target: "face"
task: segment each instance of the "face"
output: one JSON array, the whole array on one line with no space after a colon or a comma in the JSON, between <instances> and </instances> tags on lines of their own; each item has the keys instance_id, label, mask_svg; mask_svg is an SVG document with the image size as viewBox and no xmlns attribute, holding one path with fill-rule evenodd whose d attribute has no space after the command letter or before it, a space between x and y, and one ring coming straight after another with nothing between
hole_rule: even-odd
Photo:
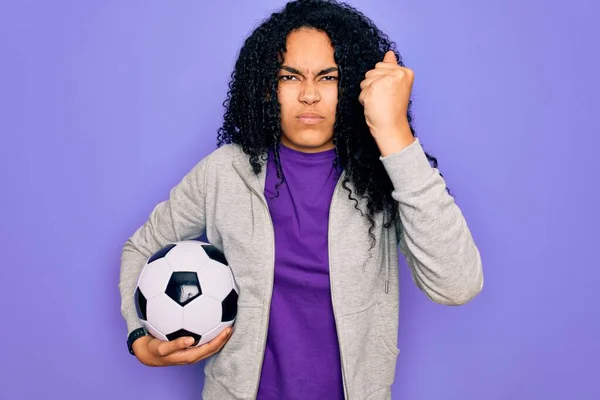
<instances>
[{"instance_id":1,"label":"face","mask_svg":"<svg viewBox=\"0 0 600 400\"><path fill-rule=\"evenodd\" d=\"M281 107L282 144L293 149L304 152L311 153L327 150L333 148L333 130L338 99L338 87L339 73L334 58L334 50L327 35L314 29L303 28L289 33L286 45L287 51L284 56L282 68L278 74L278 97Z\"/></svg>"}]
</instances>

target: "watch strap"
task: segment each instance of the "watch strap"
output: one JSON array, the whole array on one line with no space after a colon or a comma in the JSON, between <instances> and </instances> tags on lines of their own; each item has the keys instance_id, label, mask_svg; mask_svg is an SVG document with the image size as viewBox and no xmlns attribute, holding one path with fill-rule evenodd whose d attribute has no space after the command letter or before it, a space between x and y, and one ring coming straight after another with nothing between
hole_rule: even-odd
<instances>
[{"instance_id":1,"label":"watch strap","mask_svg":"<svg viewBox=\"0 0 600 400\"><path fill-rule=\"evenodd\" d=\"M130 354L135 355L132 346L134 341L141 337L148 335L148 332L142 327L143 328L138 328L134 330L128 335L127 344L128 349L130 353Z\"/></svg>"}]
</instances>

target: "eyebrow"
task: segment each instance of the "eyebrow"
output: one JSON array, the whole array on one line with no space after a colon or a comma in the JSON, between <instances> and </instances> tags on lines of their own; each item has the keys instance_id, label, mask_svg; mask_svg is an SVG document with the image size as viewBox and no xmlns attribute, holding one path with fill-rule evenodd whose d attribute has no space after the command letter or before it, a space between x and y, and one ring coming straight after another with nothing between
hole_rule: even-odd
<instances>
[{"instance_id":1,"label":"eyebrow","mask_svg":"<svg viewBox=\"0 0 600 400\"><path fill-rule=\"evenodd\" d=\"M322 70L316 74L316 78L317 77L328 74L332 72L339 72L338 68L336 67L329 67ZM305 75L299 70L295 68L288 66L282 66L281 69L285 70L291 73L303 76Z\"/></svg>"}]
</instances>

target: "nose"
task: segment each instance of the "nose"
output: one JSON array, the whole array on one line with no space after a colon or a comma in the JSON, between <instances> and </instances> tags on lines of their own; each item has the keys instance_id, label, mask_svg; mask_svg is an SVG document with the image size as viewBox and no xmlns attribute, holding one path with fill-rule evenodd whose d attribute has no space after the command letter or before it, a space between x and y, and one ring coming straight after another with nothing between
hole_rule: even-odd
<instances>
[{"instance_id":1,"label":"nose","mask_svg":"<svg viewBox=\"0 0 600 400\"><path fill-rule=\"evenodd\" d=\"M302 89L299 95L299 101L308 105L314 104L320 100L320 95L317 87L315 83L307 79L302 84Z\"/></svg>"}]
</instances>

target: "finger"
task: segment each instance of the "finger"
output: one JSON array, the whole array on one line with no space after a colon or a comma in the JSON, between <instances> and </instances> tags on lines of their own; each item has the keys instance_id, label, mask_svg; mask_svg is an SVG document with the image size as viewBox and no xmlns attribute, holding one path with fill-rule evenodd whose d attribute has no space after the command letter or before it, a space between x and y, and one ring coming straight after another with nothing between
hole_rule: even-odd
<instances>
[{"instance_id":1,"label":"finger","mask_svg":"<svg viewBox=\"0 0 600 400\"><path fill-rule=\"evenodd\" d=\"M359 95L359 102L364 106L367 95L369 94L371 90L370 91L371 84L368 84L361 92Z\"/></svg>"},{"instance_id":2,"label":"finger","mask_svg":"<svg viewBox=\"0 0 600 400\"><path fill-rule=\"evenodd\" d=\"M201 360L211 356L215 354L221 350L224 346L231 336L232 328L227 328L222 332L215 338L209 342L196 348L185 350L183 354L177 356L183 357L183 363L195 363Z\"/></svg>"},{"instance_id":3,"label":"finger","mask_svg":"<svg viewBox=\"0 0 600 400\"><path fill-rule=\"evenodd\" d=\"M365 75L365 78L369 78L375 76L379 76L383 75L388 74L393 70L388 67L383 68L369 70Z\"/></svg>"},{"instance_id":4,"label":"finger","mask_svg":"<svg viewBox=\"0 0 600 400\"><path fill-rule=\"evenodd\" d=\"M362 90L360 94L358 99L361 105L362 104L364 107L364 102L367 92L367 90Z\"/></svg>"},{"instance_id":5,"label":"finger","mask_svg":"<svg viewBox=\"0 0 600 400\"><path fill-rule=\"evenodd\" d=\"M361 82L361 87L362 89L358 99L360 103L364 106L364 102L366 97L368 94L373 83L381 79L385 79L387 76L387 74L385 74L368 80L364 85Z\"/></svg>"},{"instance_id":6,"label":"finger","mask_svg":"<svg viewBox=\"0 0 600 400\"><path fill-rule=\"evenodd\" d=\"M399 65L394 63L383 62L379 62L375 64L374 69L375 70L395 70L401 68L403 68Z\"/></svg>"},{"instance_id":7,"label":"finger","mask_svg":"<svg viewBox=\"0 0 600 400\"><path fill-rule=\"evenodd\" d=\"M372 83L382 78L388 74L383 74L381 75L374 75L362 81L360 85L361 90L364 90L371 85L372 85Z\"/></svg>"},{"instance_id":8,"label":"finger","mask_svg":"<svg viewBox=\"0 0 600 400\"><path fill-rule=\"evenodd\" d=\"M179 350L185 349L190 347L194 343L194 339L191 337L185 336L172 341L159 341L156 349L158 354L163 357L167 356Z\"/></svg>"},{"instance_id":9,"label":"finger","mask_svg":"<svg viewBox=\"0 0 600 400\"><path fill-rule=\"evenodd\" d=\"M385 55L383 61L385 63L392 63L396 65L397 65L397 61L395 53L391 50L389 50Z\"/></svg>"},{"instance_id":10,"label":"finger","mask_svg":"<svg viewBox=\"0 0 600 400\"><path fill-rule=\"evenodd\" d=\"M156 355L160 353L159 352L158 348L162 341L153 337L148 341L147 346L147 347L150 352L151 353Z\"/></svg>"},{"instance_id":11,"label":"finger","mask_svg":"<svg viewBox=\"0 0 600 400\"><path fill-rule=\"evenodd\" d=\"M229 334L221 343L218 347L217 350L217 352L221 351L222 349L229 340L231 338L231 334Z\"/></svg>"},{"instance_id":12,"label":"finger","mask_svg":"<svg viewBox=\"0 0 600 400\"><path fill-rule=\"evenodd\" d=\"M205 344L205 345L210 352L217 352L223 344L224 345L231 335L232 331L232 327L227 327L229 328L224 329L218 336L209 342Z\"/></svg>"},{"instance_id":13,"label":"finger","mask_svg":"<svg viewBox=\"0 0 600 400\"><path fill-rule=\"evenodd\" d=\"M229 340L231 337L232 331L230 331L225 337L215 343L217 346L218 347L214 348L208 356L211 356L215 354L219 353Z\"/></svg>"}]
</instances>

